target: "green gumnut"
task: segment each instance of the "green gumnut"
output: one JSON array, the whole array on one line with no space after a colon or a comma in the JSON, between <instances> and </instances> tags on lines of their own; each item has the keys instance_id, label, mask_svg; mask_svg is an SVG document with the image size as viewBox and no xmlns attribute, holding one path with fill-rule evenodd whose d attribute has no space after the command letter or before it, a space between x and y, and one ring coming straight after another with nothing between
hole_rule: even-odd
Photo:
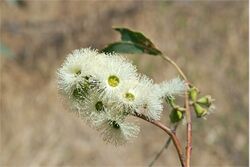
<instances>
[{"instance_id":1,"label":"green gumnut","mask_svg":"<svg viewBox=\"0 0 250 167\"><path fill-rule=\"evenodd\" d=\"M169 116L172 123L175 123L180 121L180 119L181 121L183 117L183 113L180 111L176 109L173 109L170 114Z\"/></svg>"},{"instance_id":2,"label":"green gumnut","mask_svg":"<svg viewBox=\"0 0 250 167\"><path fill-rule=\"evenodd\" d=\"M200 105L196 103L194 103L193 106L197 117L199 118L205 116L207 114L207 110L205 109Z\"/></svg>"},{"instance_id":3,"label":"green gumnut","mask_svg":"<svg viewBox=\"0 0 250 167\"><path fill-rule=\"evenodd\" d=\"M207 96L204 96L197 100L198 105L199 104L207 106L205 107L210 107L212 103L214 100L215 99L211 99L213 98L209 95L205 95Z\"/></svg>"},{"instance_id":4,"label":"green gumnut","mask_svg":"<svg viewBox=\"0 0 250 167\"><path fill-rule=\"evenodd\" d=\"M199 90L195 87L193 87L189 89L189 96L194 103L197 99L198 93L199 95Z\"/></svg>"}]
</instances>

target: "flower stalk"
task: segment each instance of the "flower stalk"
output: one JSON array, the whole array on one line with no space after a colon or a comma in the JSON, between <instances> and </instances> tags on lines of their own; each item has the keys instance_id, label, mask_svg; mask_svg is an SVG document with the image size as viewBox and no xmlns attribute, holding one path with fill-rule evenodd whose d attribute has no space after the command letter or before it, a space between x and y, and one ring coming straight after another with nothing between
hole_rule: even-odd
<instances>
[{"instance_id":1,"label":"flower stalk","mask_svg":"<svg viewBox=\"0 0 250 167\"><path fill-rule=\"evenodd\" d=\"M187 119L186 128L187 137L186 154L185 165L186 167L190 167L191 152L192 148L192 124L191 113L189 105L189 99L188 90L186 90L185 95L185 101L186 121ZM186 82L188 88L190 85L190 84L186 76L181 69L172 59L167 56L165 56L161 54L160 57L174 66L178 72Z\"/></svg>"},{"instance_id":2,"label":"flower stalk","mask_svg":"<svg viewBox=\"0 0 250 167\"><path fill-rule=\"evenodd\" d=\"M163 124L159 121L149 119L144 115L136 113L135 112L134 116L138 117L158 127L167 133L171 138L177 151L179 159L180 162L182 167L185 167L184 159L182 149L181 144L178 138L175 133L175 131L173 131L169 128Z\"/></svg>"},{"instance_id":3,"label":"flower stalk","mask_svg":"<svg viewBox=\"0 0 250 167\"><path fill-rule=\"evenodd\" d=\"M185 103L186 111L187 127L187 138L186 153L186 165L184 166L189 167L190 167L191 152L192 148L192 125L191 114L189 105L189 101L188 92L186 92L185 95Z\"/></svg>"},{"instance_id":4,"label":"flower stalk","mask_svg":"<svg viewBox=\"0 0 250 167\"><path fill-rule=\"evenodd\" d=\"M154 164L158 159L163 152L164 150L168 148L172 140L170 136L166 141L164 145L161 150L157 153L153 160L152 160L148 166L151 167L154 165ZM173 133L175 133L177 128L179 124L176 124L174 128L172 130Z\"/></svg>"}]
</instances>

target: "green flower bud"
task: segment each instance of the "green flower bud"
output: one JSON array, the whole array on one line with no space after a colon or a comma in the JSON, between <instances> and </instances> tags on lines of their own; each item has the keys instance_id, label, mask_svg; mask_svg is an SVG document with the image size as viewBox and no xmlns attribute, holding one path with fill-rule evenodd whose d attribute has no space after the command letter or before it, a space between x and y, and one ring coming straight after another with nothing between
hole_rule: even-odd
<instances>
[{"instance_id":1,"label":"green flower bud","mask_svg":"<svg viewBox=\"0 0 250 167\"><path fill-rule=\"evenodd\" d=\"M196 103L193 104L193 105L196 115L198 118L202 117L206 115L208 111L204 108L198 104Z\"/></svg>"},{"instance_id":2,"label":"green flower bud","mask_svg":"<svg viewBox=\"0 0 250 167\"><path fill-rule=\"evenodd\" d=\"M179 106L175 108L177 109L177 110L182 112L182 113L186 111L186 109L182 107Z\"/></svg>"},{"instance_id":3,"label":"green flower bud","mask_svg":"<svg viewBox=\"0 0 250 167\"><path fill-rule=\"evenodd\" d=\"M199 104L207 106L205 107L210 107L212 103L214 100L215 99L211 99L213 98L209 95L205 95L207 96L204 96L197 100L198 105Z\"/></svg>"},{"instance_id":4,"label":"green flower bud","mask_svg":"<svg viewBox=\"0 0 250 167\"><path fill-rule=\"evenodd\" d=\"M199 95L199 90L195 87L193 87L189 89L189 96L191 99L191 100L195 102L197 99L198 93Z\"/></svg>"},{"instance_id":5,"label":"green flower bud","mask_svg":"<svg viewBox=\"0 0 250 167\"><path fill-rule=\"evenodd\" d=\"M169 117L172 123L174 123L178 122L183 119L183 112L177 109L173 109L170 114Z\"/></svg>"}]
</instances>

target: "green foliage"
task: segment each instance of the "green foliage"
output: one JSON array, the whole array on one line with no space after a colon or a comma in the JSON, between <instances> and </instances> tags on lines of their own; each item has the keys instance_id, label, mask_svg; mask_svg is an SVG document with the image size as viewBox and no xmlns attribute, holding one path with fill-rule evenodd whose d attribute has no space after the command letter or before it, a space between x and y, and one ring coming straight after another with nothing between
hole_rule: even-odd
<instances>
[{"instance_id":1,"label":"green foliage","mask_svg":"<svg viewBox=\"0 0 250 167\"><path fill-rule=\"evenodd\" d=\"M148 54L153 55L157 55L162 54L162 52L156 48L154 44L146 37L140 32L133 31L127 28L113 28L121 34L121 41L109 44L103 50L102 48L102 52L109 53L115 52L120 53L139 54L145 53Z\"/></svg>"},{"instance_id":2,"label":"green foliage","mask_svg":"<svg viewBox=\"0 0 250 167\"><path fill-rule=\"evenodd\" d=\"M15 5L20 7L24 7L26 4L27 3L23 0L7 0L7 4L8 3L12 5Z\"/></svg>"},{"instance_id":3,"label":"green foliage","mask_svg":"<svg viewBox=\"0 0 250 167\"><path fill-rule=\"evenodd\" d=\"M102 50L102 52L109 53L115 52L120 53L138 54L144 53L143 52L143 48L139 45L134 44L130 42L114 42L116 43L112 43L107 46L107 47Z\"/></svg>"}]
</instances>

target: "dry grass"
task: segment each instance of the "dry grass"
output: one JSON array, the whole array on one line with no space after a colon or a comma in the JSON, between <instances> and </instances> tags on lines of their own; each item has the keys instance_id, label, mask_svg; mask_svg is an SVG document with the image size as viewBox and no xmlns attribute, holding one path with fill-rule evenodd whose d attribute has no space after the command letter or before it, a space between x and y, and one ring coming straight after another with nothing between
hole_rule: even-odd
<instances>
[{"instance_id":1,"label":"dry grass","mask_svg":"<svg viewBox=\"0 0 250 167\"><path fill-rule=\"evenodd\" d=\"M111 26L118 25L129 27L143 32L153 40L156 45L179 63L192 81L205 93L210 93L216 98L217 112L209 117L207 121L201 120L195 120L192 165L197 166L248 166L248 12L248 1L232 2L184 2L174 3L160 1L156 2L128 1L115 2L107 1L84 2L76 1L46 1L34 2L28 1L25 6L20 7L1 1L1 43L9 47L15 53L13 58L1 52L1 119L1 166L119 166L146 166L165 141L165 134L144 122L139 121L143 127L139 138L132 144L125 147L116 148L104 144L96 132L88 127L80 120L71 114L67 105L63 102L58 94L55 75L56 70L61 64L67 53L76 48L91 46L95 48L100 48L110 42L118 39L118 35L112 31ZM171 66L164 63L159 57L140 56L130 56L138 66L140 70L153 77L157 82L174 77L176 74ZM179 166L174 148L170 147L157 162L157 166ZM178 135L184 137L185 126L179 129ZM164 114L163 122L168 118L167 113Z\"/></svg>"}]
</instances>

